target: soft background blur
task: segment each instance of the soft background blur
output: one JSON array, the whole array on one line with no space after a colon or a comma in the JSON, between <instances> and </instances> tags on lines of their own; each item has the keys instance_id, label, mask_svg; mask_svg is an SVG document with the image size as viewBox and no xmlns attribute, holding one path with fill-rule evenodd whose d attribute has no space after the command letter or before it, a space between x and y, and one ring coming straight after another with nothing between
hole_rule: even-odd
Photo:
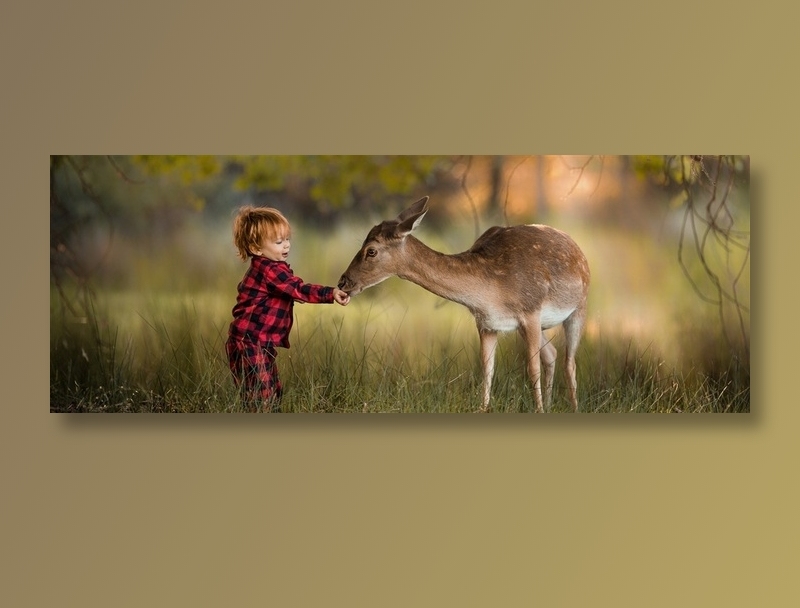
<instances>
[{"instance_id":1,"label":"soft background blur","mask_svg":"<svg viewBox=\"0 0 800 608\"><path fill-rule=\"evenodd\" d=\"M229 400L223 345L238 282L246 267L237 257L231 240L231 219L240 204L270 205L281 210L293 225L291 266L307 282L335 285L372 224L395 216L422 195L431 196L430 211L415 235L433 248L450 254L465 250L485 230L494 224L547 223L569 232L586 253L592 272L588 320L578 366L619 377L643 360L650 379L688 382L698 377L720 383L722 394L733 373L739 399L745 396L749 410L750 204L749 157L735 156L556 156L51 156L51 409L118 410L170 402L169 392L193 393L191 411L216 408L208 402ZM349 306L296 306L291 352L282 353L281 372L296 386L303 367L318 366L324 376L338 352L343 353L342 383L358 384L355 368L398 370L393 380L435 378L445 384L469 375L464 395L474 390L478 335L467 310L395 277L353 299ZM500 366L519 375L524 370L515 336L503 339ZM350 391L350 401L363 403L362 411L391 410L385 394L380 405ZM323 343L328 359L301 359ZM330 400L331 394L315 393L318 379L310 378L310 395ZM124 399L109 394L109 383L125 389Z\"/></svg>"}]
</instances>

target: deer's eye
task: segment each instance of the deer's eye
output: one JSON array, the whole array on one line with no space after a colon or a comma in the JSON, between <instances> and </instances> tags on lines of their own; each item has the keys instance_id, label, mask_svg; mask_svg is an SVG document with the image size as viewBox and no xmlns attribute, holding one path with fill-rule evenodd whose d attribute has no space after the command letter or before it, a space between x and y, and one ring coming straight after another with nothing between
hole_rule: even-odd
<instances>
[{"instance_id":1,"label":"deer's eye","mask_svg":"<svg viewBox=\"0 0 800 608\"><path fill-rule=\"evenodd\" d=\"M376 256L378 252L375 248L371 247L366 249L366 257L372 258Z\"/></svg>"}]
</instances>

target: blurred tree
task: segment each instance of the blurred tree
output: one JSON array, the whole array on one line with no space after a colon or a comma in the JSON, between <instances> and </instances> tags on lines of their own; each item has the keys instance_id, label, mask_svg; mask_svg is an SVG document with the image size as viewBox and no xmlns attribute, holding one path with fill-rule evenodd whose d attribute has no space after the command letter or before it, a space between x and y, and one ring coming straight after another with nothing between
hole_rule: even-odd
<instances>
[{"instance_id":1,"label":"blurred tree","mask_svg":"<svg viewBox=\"0 0 800 608\"><path fill-rule=\"evenodd\" d=\"M160 231L166 233L181 225L186 212L201 210L204 202L194 189L177 186L173 183L144 179L139 166L128 157L65 155L50 155L50 269L51 283L61 295L60 302L75 317L88 319L91 290L89 280L102 265L115 235L119 232L144 234L150 239ZM189 183L198 175L211 176L216 170L212 157L153 157L180 174L182 182Z\"/></svg>"},{"instance_id":2,"label":"blurred tree","mask_svg":"<svg viewBox=\"0 0 800 608\"><path fill-rule=\"evenodd\" d=\"M745 354L749 359L749 322L744 319L749 313L749 290L747 305L738 290L741 279L749 271L750 251L750 226L742 227L737 221L735 193L737 189L747 191L748 195L740 198L738 203L749 206L750 164L749 156L720 155L715 156L695 155L671 155L667 156L632 156L634 170L641 176L673 194L673 206L682 206L684 211L677 254L678 261L687 279L701 299L717 307L724 332L726 311L732 306L740 328ZM722 248L725 258L721 264L713 262L709 251L713 242ZM689 251L699 261L702 272L702 282L695 277L689 265Z\"/></svg>"},{"instance_id":3,"label":"blurred tree","mask_svg":"<svg viewBox=\"0 0 800 608\"><path fill-rule=\"evenodd\" d=\"M110 214L103 200L96 192L96 168L91 161L86 161L80 157L64 156L50 156L50 271L51 283L59 292L62 305L67 307L74 317L88 318L90 305L88 279L92 270L76 252L74 246L83 231L100 218L111 227ZM74 295L65 293L67 280L71 281L77 291Z\"/></svg>"},{"instance_id":4,"label":"blurred tree","mask_svg":"<svg viewBox=\"0 0 800 608\"><path fill-rule=\"evenodd\" d=\"M503 203L501 193L504 186L504 174L505 156L497 155L490 157L489 186L489 192L487 198L487 207L493 212L498 212L502 209Z\"/></svg>"}]
</instances>

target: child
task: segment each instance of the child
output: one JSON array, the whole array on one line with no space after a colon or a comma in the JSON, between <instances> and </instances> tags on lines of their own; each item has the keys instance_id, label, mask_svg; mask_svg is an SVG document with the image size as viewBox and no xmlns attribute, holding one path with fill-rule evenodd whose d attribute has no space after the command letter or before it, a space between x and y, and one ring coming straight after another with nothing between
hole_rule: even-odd
<instances>
[{"instance_id":1,"label":"child","mask_svg":"<svg viewBox=\"0 0 800 608\"><path fill-rule=\"evenodd\" d=\"M246 405L251 411L259 409L259 402L268 410L279 411L278 404L282 395L282 387L275 362L277 347L289 348L288 336L293 323L293 301L313 303L330 303L334 301L343 306L348 304L350 297L338 288L305 283L294 275L286 260L290 249L291 228L285 217L276 209L246 206L239 210L233 225L234 243L242 260L250 259L250 265L238 287L237 301L232 311L233 319L230 325L226 349L235 384L240 388Z\"/></svg>"}]
</instances>

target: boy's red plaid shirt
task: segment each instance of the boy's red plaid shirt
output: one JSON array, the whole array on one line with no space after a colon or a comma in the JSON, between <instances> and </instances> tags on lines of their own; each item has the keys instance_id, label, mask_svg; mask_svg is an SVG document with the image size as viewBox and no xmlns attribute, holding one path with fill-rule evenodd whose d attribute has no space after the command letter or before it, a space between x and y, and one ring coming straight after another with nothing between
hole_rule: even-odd
<instances>
[{"instance_id":1,"label":"boy's red plaid shirt","mask_svg":"<svg viewBox=\"0 0 800 608\"><path fill-rule=\"evenodd\" d=\"M257 344L278 346L289 348L289 332L293 323L293 307L294 301L313 303L330 303L334 301L333 288L304 282L294 275L288 263L270 260L260 256L253 256L249 267L238 287L237 301L232 311L234 318L230 326L229 333L231 337L248 340Z\"/></svg>"}]
</instances>

